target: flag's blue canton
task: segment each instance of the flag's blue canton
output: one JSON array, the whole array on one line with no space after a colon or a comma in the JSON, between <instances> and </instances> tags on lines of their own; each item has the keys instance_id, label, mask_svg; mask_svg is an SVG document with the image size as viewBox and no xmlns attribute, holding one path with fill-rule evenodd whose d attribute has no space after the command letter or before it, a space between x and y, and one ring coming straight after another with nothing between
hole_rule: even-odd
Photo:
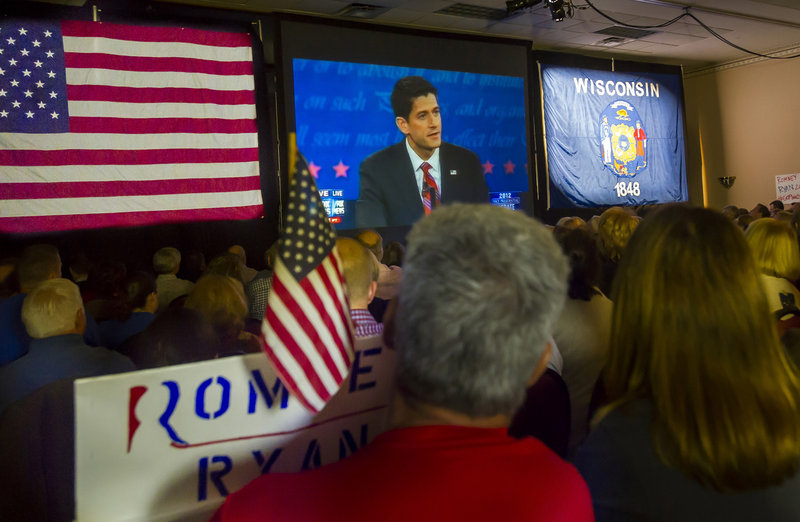
<instances>
[{"instance_id":1,"label":"flag's blue canton","mask_svg":"<svg viewBox=\"0 0 800 522\"><path fill-rule=\"evenodd\" d=\"M54 133L69 131L63 40L59 25L30 21L1 20L0 25L0 132Z\"/></svg>"},{"instance_id":2,"label":"flag's blue canton","mask_svg":"<svg viewBox=\"0 0 800 522\"><path fill-rule=\"evenodd\" d=\"M334 246L335 235L312 177L309 172L307 160L299 153L290 188L284 229L279 247L282 259L292 276L299 282L303 279L322 262Z\"/></svg>"}]
</instances>

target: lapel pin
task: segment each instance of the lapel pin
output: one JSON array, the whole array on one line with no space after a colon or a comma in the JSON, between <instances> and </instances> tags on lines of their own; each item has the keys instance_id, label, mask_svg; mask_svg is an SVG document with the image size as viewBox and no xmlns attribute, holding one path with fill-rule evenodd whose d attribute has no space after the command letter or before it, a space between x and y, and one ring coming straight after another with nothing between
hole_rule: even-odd
<instances>
[{"instance_id":1,"label":"lapel pin","mask_svg":"<svg viewBox=\"0 0 800 522\"><path fill-rule=\"evenodd\" d=\"M450 171L450 175L457 175L457 170L453 169L451 170Z\"/></svg>"}]
</instances>

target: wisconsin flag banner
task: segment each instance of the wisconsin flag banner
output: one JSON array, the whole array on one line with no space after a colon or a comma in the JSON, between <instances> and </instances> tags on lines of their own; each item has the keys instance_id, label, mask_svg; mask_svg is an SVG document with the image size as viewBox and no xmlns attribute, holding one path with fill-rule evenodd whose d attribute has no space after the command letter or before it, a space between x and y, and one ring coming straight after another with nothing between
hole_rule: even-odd
<instances>
[{"instance_id":1,"label":"wisconsin flag banner","mask_svg":"<svg viewBox=\"0 0 800 522\"><path fill-rule=\"evenodd\" d=\"M0 232L37 232L203 220L256 218L262 215L251 39L248 33L226 33L180 28L142 27L92 22L66 21L56 22L0 20Z\"/></svg>"},{"instance_id":2,"label":"wisconsin flag banner","mask_svg":"<svg viewBox=\"0 0 800 522\"><path fill-rule=\"evenodd\" d=\"M309 411L319 411L336 392L346 377L353 358L353 329L349 312L349 304L345 294L342 264L335 246L335 236L305 159L298 154L293 171L286 208L285 219L279 243L279 255L274 268L273 281L262 326L266 353L287 388Z\"/></svg>"}]
</instances>

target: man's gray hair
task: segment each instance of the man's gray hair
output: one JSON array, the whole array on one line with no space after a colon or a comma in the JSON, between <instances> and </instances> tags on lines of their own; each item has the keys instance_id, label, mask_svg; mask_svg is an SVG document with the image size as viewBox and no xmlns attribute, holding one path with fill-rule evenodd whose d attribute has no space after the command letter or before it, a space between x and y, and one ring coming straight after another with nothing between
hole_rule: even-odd
<instances>
[{"instance_id":1,"label":"man's gray hair","mask_svg":"<svg viewBox=\"0 0 800 522\"><path fill-rule=\"evenodd\" d=\"M27 331L31 337L36 339L50 337L62 334L76 328L76 313L84 308L79 289L75 283L63 278L55 278L40 283L36 288L26 295L22 305L21 317Z\"/></svg>"},{"instance_id":2,"label":"man's gray hair","mask_svg":"<svg viewBox=\"0 0 800 522\"><path fill-rule=\"evenodd\" d=\"M454 204L440 208L416 224L409 234L396 320L395 346L398 350L398 390L409 403L438 406L477 418L512 413L522 404L527 384L551 334L551 327L564 304L569 263L551 233L536 221L518 212L484 204Z\"/></svg>"},{"instance_id":3,"label":"man's gray hair","mask_svg":"<svg viewBox=\"0 0 800 522\"><path fill-rule=\"evenodd\" d=\"M164 274L170 274L174 272L179 268L181 260L181 255L179 250L173 247L164 247L155 252L153 259L153 265L154 271L157 275Z\"/></svg>"}]
</instances>

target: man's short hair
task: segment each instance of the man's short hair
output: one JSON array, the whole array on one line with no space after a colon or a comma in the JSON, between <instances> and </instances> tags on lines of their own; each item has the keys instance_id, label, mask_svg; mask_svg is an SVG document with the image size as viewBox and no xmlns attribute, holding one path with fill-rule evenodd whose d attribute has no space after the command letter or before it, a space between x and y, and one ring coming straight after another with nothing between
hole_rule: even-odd
<instances>
[{"instance_id":1,"label":"man's short hair","mask_svg":"<svg viewBox=\"0 0 800 522\"><path fill-rule=\"evenodd\" d=\"M342 262L343 271L350 292L351 300L358 299L365 299L368 295L370 283L377 282L378 276L377 260L359 241L349 238L338 238L336 242L337 249Z\"/></svg>"},{"instance_id":2,"label":"man's short hair","mask_svg":"<svg viewBox=\"0 0 800 522\"><path fill-rule=\"evenodd\" d=\"M565 301L568 262L552 235L541 224L518 212L483 204L453 204L439 209L417 223L408 235L408 248L404 262L404 278L396 316L394 344L398 351L398 390L409 404L425 404L444 408L473 417L483 417L513 413L522 403L529 380L551 334L551 327Z\"/></svg>"},{"instance_id":3,"label":"man's short hair","mask_svg":"<svg viewBox=\"0 0 800 522\"><path fill-rule=\"evenodd\" d=\"M48 244L36 244L30 246L23 250L17 265L17 271L19 284L22 289L30 289L42 282L46 280L54 274L60 275L61 261L58 250L55 246Z\"/></svg>"},{"instance_id":4,"label":"man's short hair","mask_svg":"<svg viewBox=\"0 0 800 522\"><path fill-rule=\"evenodd\" d=\"M784 203L779 200L775 200L770 203L770 207L773 207L778 210L784 210Z\"/></svg>"},{"instance_id":5,"label":"man's short hair","mask_svg":"<svg viewBox=\"0 0 800 522\"><path fill-rule=\"evenodd\" d=\"M79 310L83 310L83 304L78 286L74 283L64 278L56 278L42 282L25 297L22 308L21 317L29 335L35 339L51 337L65 333L75 328L76 324L76 315Z\"/></svg>"},{"instance_id":6,"label":"man's short hair","mask_svg":"<svg viewBox=\"0 0 800 522\"><path fill-rule=\"evenodd\" d=\"M180 265L181 259L181 255L179 250L173 247L164 247L155 252L153 259L153 264L154 272L159 275L164 274L170 274L176 272Z\"/></svg>"},{"instance_id":7,"label":"man's short hair","mask_svg":"<svg viewBox=\"0 0 800 522\"><path fill-rule=\"evenodd\" d=\"M398 80L393 89L391 96L391 104L396 117L401 117L407 120L409 118L412 108L414 99L431 94L438 97L438 91L433 85L421 76L406 76Z\"/></svg>"}]
</instances>

